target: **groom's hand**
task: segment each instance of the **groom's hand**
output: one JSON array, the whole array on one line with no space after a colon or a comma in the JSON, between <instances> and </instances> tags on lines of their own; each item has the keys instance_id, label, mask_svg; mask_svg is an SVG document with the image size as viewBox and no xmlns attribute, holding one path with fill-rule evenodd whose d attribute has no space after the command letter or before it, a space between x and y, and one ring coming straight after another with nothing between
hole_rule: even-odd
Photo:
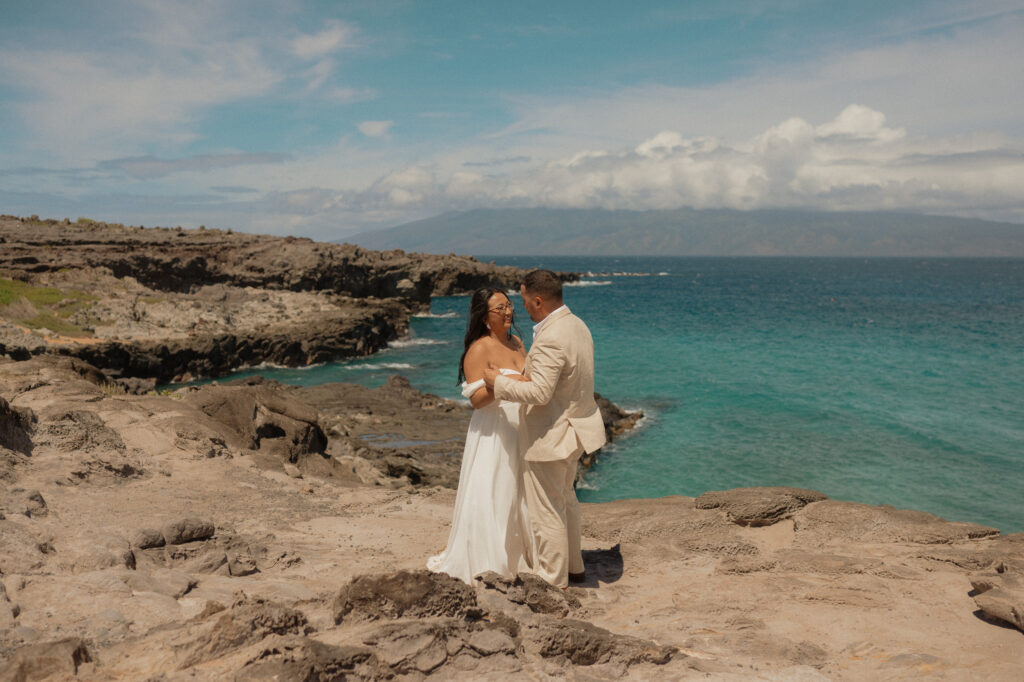
<instances>
[{"instance_id":1,"label":"groom's hand","mask_svg":"<svg viewBox=\"0 0 1024 682\"><path fill-rule=\"evenodd\" d=\"M493 387L495 380L499 373L499 368L494 364L489 362L487 367L484 371L484 376L483 376L486 386Z\"/></svg>"}]
</instances>

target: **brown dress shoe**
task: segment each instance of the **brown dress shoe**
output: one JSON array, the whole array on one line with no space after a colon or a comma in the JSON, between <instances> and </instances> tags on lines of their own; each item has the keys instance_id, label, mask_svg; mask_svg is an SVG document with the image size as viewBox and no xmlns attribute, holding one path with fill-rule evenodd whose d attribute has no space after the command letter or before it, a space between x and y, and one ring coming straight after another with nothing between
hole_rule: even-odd
<instances>
[{"instance_id":1,"label":"brown dress shoe","mask_svg":"<svg viewBox=\"0 0 1024 682\"><path fill-rule=\"evenodd\" d=\"M568 579L570 583L581 583L586 581L586 572L574 573L570 572L568 575Z\"/></svg>"}]
</instances>

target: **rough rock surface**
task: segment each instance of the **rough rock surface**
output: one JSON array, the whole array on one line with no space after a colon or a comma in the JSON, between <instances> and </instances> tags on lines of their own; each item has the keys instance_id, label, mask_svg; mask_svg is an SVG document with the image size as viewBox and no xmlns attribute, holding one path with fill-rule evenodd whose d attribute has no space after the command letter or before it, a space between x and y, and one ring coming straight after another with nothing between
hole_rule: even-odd
<instances>
[{"instance_id":1,"label":"rough rock surface","mask_svg":"<svg viewBox=\"0 0 1024 682\"><path fill-rule=\"evenodd\" d=\"M235 447L262 451L291 463L310 455L323 455L327 445L327 439L318 422L317 409L286 394L281 384L263 384L249 385L245 381L222 386L216 385L187 390L183 393L185 402L195 406L205 414L229 428L233 436L230 441Z\"/></svg>"},{"instance_id":2,"label":"rough rock surface","mask_svg":"<svg viewBox=\"0 0 1024 682\"><path fill-rule=\"evenodd\" d=\"M975 593L974 600L978 607L987 617L1011 625L1024 632L1024 562L1011 559L1009 563L1002 561L994 563L989 570L972 575L970 579Z\"/></svg>"},{"instance_id":3,"label":"rough rock surface","mask_svg":"<svg viewBox=\"0 0 1024 682\"><path fill-rule=\"evenodd\" d=\"M444 547L456 492L384 473L371 450L404 450L415 467L420 446L383 441L438 441L448 432L463 436L469 412L397 382L379 393L336 387L306 392L267 383L211 386L250 397L263 391L290 406L275 413L291 419L311 405L328 440L326 451L299 457L300 479L285 474L286 451L259 449L241 436L259 430L259 410L207 414L191 389L142 396L112 391L106 378L79 362L43 355L20 361L0 358L0 391L12 410L37 417L27 435L31 445L0 485L0 679L332 679L600 679L848 680L917 678L1019 680L1024 658L1018 621L1024 537L911 511L823 499L794 507L772 525L738 525L727 513L764 492L723 491L713 509L685 496L583 505L585 581L562 592L531 578L484 575L472 585L422 571L424 560ZM79 479L69 474L121 456L143 474L127 476L96 472ZM402 428L402 413L418 415Z\"/></svg>"},{"instance_id":4,"label":"rough rock surface","mask_svg":"<svg viewBox=\"0 0 1024 682\"><path fill-rule=\"evenodd\" d=\"M476 597L472 589L460 580L444 574L433 573L424 569L415 571L402 571L386 576L358 576L335 597L333 608L335 624L352 619L376 620L382 618L393 619L403 617L441 616L465 616L476 608Z\"/></svg>"},{"instance_id":5,"label":"rough rock surface","mask_svg":"<svg viewBox=\"0 0 1024 682\"><path fill-rule=\"evenodd\" d=\"M713 491L705 492L696 499L695 506L699 509L722 509L730 521L742 526L767 526L792 517L793 513L810 503L828 499L822 493L803 489L783 487L754 487L725 491Z\"/></svg>"},{"instance_id":6,"label":"rough rock surface","mask_svg":"<svg viewBox=\"0 0 1024 682\"><path fill-rule=\"evenodd\" d=\"M0 286L12 289L15 301L0 306L0 353L22 360L38 353L55 352L82 358L119 382L121 390L136 393L150 391L156 382L185 381L263 363L298 366L373 353L406 331L410 311L429 306L430 296L465 293L485 284L515 285L524 271L482 263L469 257L367 251L356 246L320 243L305 239L238 234L216 230L147 229L88 221L81 224L0 215Z\"/></svg>"}]
</instances>

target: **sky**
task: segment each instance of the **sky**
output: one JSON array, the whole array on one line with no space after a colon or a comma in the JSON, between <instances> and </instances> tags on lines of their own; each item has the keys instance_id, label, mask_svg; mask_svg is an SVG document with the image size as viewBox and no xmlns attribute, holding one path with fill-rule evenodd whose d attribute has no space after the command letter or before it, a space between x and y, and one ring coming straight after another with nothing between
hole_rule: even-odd
<instances>
[{"instance_id":1,"label":"sky","mask_svg":"<svg viewBox=\"0 0 1024 682\"><path fill-rule=\"evenodd\" d=\"M377 0L78 0L0 0L0 213L166 226L211 227L330 240L456 210L507 207L646 209L702 208L912 211L1024 223L1024 0L857 0L723 0L684 2Z\"/></svg>"}]
</instances>

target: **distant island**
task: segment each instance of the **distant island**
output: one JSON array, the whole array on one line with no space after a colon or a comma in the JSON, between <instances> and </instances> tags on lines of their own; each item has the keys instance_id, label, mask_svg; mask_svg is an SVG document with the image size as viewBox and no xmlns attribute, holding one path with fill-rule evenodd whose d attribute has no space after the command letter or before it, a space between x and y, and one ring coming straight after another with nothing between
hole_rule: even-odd
<instances>
[{"instance_id":1,"label":"distant island","mask_svg":"<svg viewBox=\"0 0 1024 682\"><path fill-rule=\"evenodd\" d=\"M763 256L839 256L1024 257L1024 225L955 217L889 212L834 212L783 210L704 210L626 211L622 210L525 208L521 209L481 209L448 213L391 228L361 233L344 240L367 248L484 255L568 255Z\"/></svg>"}]
</instances>

